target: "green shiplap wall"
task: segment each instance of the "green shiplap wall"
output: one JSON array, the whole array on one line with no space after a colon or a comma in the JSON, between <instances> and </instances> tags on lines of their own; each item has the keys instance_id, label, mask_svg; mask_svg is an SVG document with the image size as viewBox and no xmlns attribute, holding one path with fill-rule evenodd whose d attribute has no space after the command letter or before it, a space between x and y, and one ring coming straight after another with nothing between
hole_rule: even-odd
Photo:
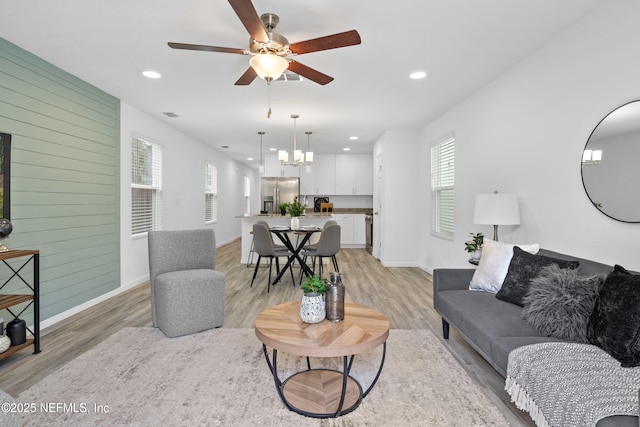
<instances>
[{"instance_id":1,"label":"green shiplap wall","mask_svg":"<svg viewBox=\"0 0 640 427\"><path fill-rule=\"evenodd\" d=\"M117 288L120 282L119 229L119 145L120 105L119 100L0 38L0 132L12 134L11 171L11 219L14 233L3 243L11 249L36 249L40 250L41 321L51 317ZM5 287L1 293L22 293L27 289L14 278ZM0 284L5 282L7 275L6 267L0 263ZM29 308L22 317L31 325L32 315ZM11 317L5 312L0 314L7 322ZM31 270L27 270L25 276L31 278Z\"/></svg>"}]
</instances>

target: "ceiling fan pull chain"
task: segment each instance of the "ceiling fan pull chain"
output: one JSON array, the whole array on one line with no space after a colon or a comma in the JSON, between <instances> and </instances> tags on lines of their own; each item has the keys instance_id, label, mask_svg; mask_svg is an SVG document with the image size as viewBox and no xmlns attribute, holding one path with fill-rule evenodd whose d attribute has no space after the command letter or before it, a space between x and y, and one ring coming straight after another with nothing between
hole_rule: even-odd
<instances>
[{"instance_id":1,"label":"ceiling fan pull chain","mask_svg":"<svg viewBox=\"0 0 640 427\"><path fill-rule=\"evenodd\" d=\"M271 86L272 85L268 84L268 109L267 118L269 119L271 115L272 111L271 110Z\"/></svg>"}]
</instances>

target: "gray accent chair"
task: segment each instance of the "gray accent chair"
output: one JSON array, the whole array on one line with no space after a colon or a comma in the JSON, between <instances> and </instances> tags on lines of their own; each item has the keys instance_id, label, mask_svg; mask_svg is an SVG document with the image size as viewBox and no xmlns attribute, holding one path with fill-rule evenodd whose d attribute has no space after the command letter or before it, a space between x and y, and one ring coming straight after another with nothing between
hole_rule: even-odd
<instances>
[{"instance_id":1,"label":"gray accent chair","mask_svg":"<svg viewBox=\"0 0 640 427\"><path fill-rule=\"evenodd\" d=\"M215 270L216 256L215 232L211 229L164 231L150 231L148 235L149 261L153 325L158 328L168 337L176 337L222 326L224 318L225 280L224 274Z\"/></svg>"}]
</instances>

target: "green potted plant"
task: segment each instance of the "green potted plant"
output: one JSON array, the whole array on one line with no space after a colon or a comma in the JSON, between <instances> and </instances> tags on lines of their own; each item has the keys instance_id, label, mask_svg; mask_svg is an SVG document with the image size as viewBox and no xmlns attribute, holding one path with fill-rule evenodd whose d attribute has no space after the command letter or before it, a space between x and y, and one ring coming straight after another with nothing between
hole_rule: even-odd
<instances>
[{"instance_id":1,"label":"green potted plant","mask_svg":"<svg viewBox=\"0 0 640 427\"><path fill-rule=\"evenodd\" d=\"M306 323L318 323L325 319L326 315L326 310L324 298L324 294L326 290L327 279L322 279L318 274L311 277L307 277L301 285L301 290L303 291L303 295L300 307L300 316L302 321Z\"/></svg>"},{"instance_id":2,"label":"green potted plant","mask_svg":"<svg viewBox=\"0 0 640 427\"><path fill-rule=\"evenodd\" d=\"M289 213L292 217L297 217L302 215L305 211L305 206L298 201L297 197L296 197L293 202L288 205L287 209Z\"/></svg>"},{"instance_id":3,"label":"green potted plant","mask_svg":"<svg viewBox=\"0 0 640 427\"><path fill-rule=\"evenodd\" d=\"M481 256L482 249L484 236L483 233L470 233L471 240L465 242L465 250L471 254L473 260L479 260Z\"/></svg>"},{"instance_id":4,"label":"green potted plant","mask_svg":"<svg viewBox=\"0 0 640 427\"><path fill-rule=\"evenodd\" d=\"M286 213L288 206L289 206L288 203L280 203L279 205L278 203L278 208L280 211L282 216L284 216Z\"/></svg>"},{"instance_id":5,"label":"green potted plant","mask_svg":"<svg viewBox=\"0 0 640 427\"><path fill-rule=\"evenodd\" d=\"M293 202L289 204L287 209L292 218L291 219L291 230L299 230L299 217L303 214L305 210L305 206L298 201L297 196Z\"/></svg>"}]
</instances>

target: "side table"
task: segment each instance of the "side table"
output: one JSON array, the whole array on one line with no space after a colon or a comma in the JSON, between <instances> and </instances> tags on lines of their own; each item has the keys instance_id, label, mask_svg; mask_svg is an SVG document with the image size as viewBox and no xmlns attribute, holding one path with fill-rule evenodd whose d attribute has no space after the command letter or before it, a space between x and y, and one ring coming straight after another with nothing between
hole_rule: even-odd
<instances>
[{"instance_id":1,"label":"side table","mask_svg":"<svg viewBox=\"0 0 640 427\"><path fill-rule=\"evenodd\" d=\"M299 317L300 301L295 301L268 308L257 316L255 323L255 334L263 344L263 350L267 364L272 373L278 394L287 408L303 415L316 418L338 417L355 410L377 382L382 370L386 354L386 343L389 333L389 322L384 314L364 306L345 302L345 319L341 322L330 322L326 320L316 324L305 324ZM374 379L365 392L358 381L350 375L355 355L367 352L381 345L383 349L380 365ZM277 367L277 356L279 351L307 358L307 369L292 375L283 382L279 377ZM309 357L343 357L343 372L330 369L311 369ZM272 358L269 358L267 347L272 348Z\"/></svg>"}]
</instances>

